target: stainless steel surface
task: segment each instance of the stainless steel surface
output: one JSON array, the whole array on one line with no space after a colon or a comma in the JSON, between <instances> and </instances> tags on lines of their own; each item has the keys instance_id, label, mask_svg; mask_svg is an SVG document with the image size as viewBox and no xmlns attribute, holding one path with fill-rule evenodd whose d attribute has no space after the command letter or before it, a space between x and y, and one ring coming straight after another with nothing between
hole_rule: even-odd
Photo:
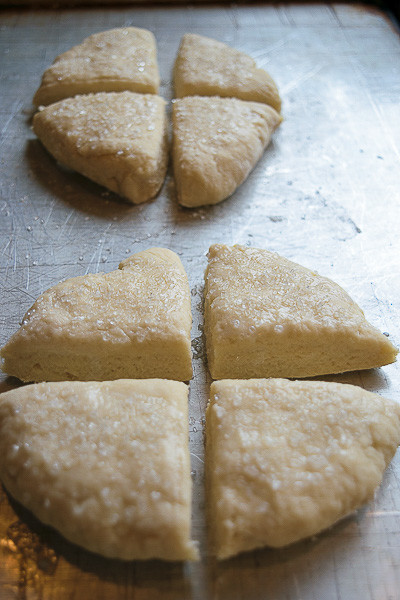
<instances>
[{"instance_id":1,"label":"stainless steel surface","mask_svg":"<svg viewBox=\"0 0 400 600\"><path fill-rule=\"evenodd\" d=\"M400 598L400 457L398 452L373 502L316 538L280 551L265 549L219 564L208 556L205 528L203 480L203 428L209 381L204 361L202 333L202 286L208 246L213 242L238 243L272 249L339 282L364 309L368 319L400 346L400 206L399 179L400 145L400 38L381 12L359 6L314 4L310 5L132 8L31 11L5 10L0 13L0 130L0 344L5 343L39 293L62 279L91 272L111 271L129 254L153 246L166 246L179 254L188 273L192 291L194 372L190 396L190 439L194 487L193 510L193 537L199 541L203 560L199 564L171 565L155 562L126 564L100 559L74 547L43 527L4 494L0 495L0 595L2 600L17 599L105 598L227 600L334 600L396 600ZM82 177L60 169L36 140L30 128L32 111L31 100L42 73L55 56L95 31L128 24L152 29L157 39L162 82L161 95L171 100L171 70L181 35L190 31L213 37L251 54L275 79L282 93L284 122L252 175L231 198L216 206L192 210L177 206L171 172L158 199L140 206L130 206ZM336 381L350 382L400 401L400 372L398 363L381 369L326 378ZM18 383L1 377L1 391Z\"/></svg>"}]
</instances>

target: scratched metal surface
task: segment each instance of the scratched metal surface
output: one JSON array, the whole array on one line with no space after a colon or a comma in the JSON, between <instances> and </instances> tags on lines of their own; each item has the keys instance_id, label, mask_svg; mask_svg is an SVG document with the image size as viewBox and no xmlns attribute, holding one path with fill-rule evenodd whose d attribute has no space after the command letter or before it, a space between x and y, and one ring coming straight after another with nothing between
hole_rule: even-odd
<instances>
[{"instance_id":1,"label":"scratched metal surface","mask_svg":"<svg viewBox=\"0 0 400 600\"><path fill-rule=\"evenodd\" d=\"M383 14L366 7L303 5L99 9L46 11L7 10L0 13L0 124L2 133L0 151L0 344L6 342L37 295L62 279L91 272L111 271L129 254L155 245L168 247L179 254L187 270L193 295L193 331L194 373L190 397L190 439L194 487L193 510L193 537L199 541L203 560L198 564L178 566L153 562L128 564L104 560L74 547L44 527L5 494L0 493L0 595L2 599L133 598L138 600L335 599L390 600L400 599L400 453L389 468L374 501L318 538L279 551L261 550L218 565L208 554L205 530L203 482L203 424L209 381L203 358L201 294L207 249L212 242L240 243L272 249L341 283L365 310L368 319L400 345L400 235L399 161L400 153L400 38ZM35 139L30 127L32 97L42 73L56 55L95 31L129 24L152 29L158 41L163 97L171 99L171 69L181 34L190 31L214 37L249 53L275 77L283 98L284 123L250 178L231 198L216 206L192 210L178 207L170 173L158 199L137 207L125 204L82 177L60 170ZM351 382L400 401L400 367L393 365L378 370L332 377L336 381ZM15 386L17 382L0 377L1 391Z\"/></svg>"}]
</instances>

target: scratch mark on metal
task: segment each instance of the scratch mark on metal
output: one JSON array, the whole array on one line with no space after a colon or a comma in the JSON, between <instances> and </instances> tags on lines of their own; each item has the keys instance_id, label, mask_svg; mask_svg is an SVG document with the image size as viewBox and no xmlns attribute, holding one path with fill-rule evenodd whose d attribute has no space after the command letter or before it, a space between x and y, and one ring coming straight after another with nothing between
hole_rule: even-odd
<instances>
[{"instance_id":1,"label":"scratch mark on metal","mask_svg":"<svg viewBox=\"0 0 400 600\"><path fill-rule=\"evenodd\" d=\"M54 210L55 202L54 198L53 200L50 201L50 204L48 209L48 213L43 225L44 230L45 230L47 234L47 226L51 216Z\"/></svg>"},{"instance_id":2,"label":"scratch mark on metal","mask_svg":"<svg viewBox=\"0 0 400 600\"><path fill-rule=\"evenodd\" d=\"M75 214L74 210L71 209L69 213L67 214L63 223L59 230L58 239L57 237L58 241L64 233L68 224L71 219L71 218L75 216Z\"/></svg>"},{"instance_id":3,"label":"scratch mark on metal","mask_svg":"<svg viewBox=\"0 0 400 600\"><path fill-rule=\"evenodd\" d=\"M296 78L288 84L282 90L283 94L287 94L297 88L303 83L311 79L323 69L323 65L321 64L316 66L312 69Z\"/></svg>"},{"instance_id":4,"label":"scratch mark on metal","mask_svg":"<svg viewBox=\"0 0 400 600\"><path fill-rule=\"evenodd\" d=\"M14 117L20 109L22 105L22 100L19 100L12 108L9 118L6 120L1 130L1 135L4 136L7 130L9 125L13 119Z\"/></svg>"},{"instance_id":5,"label":"scratch mark on metal","mask_svg":"<svg viewBox=\"0 0 400 600\"><path fill-rule=\"evenodd\" d=\"M290 40L296 37L296 33L291 33L282 39L281 39L275 43L269 44L268 46L264 46L262 50L258 51L253 51L251 54L252 57L259 62L265 57L270 58L269 55L272 51L278 50L285 46Z\"/></svg>"},{"instance_id":6,"label":"scratch mark on metal","mask_svg":"<svg viewBox=\"0 0 400 600\"><path fill-rule=\"evenodd\" d=\"M203 464L204 464L204 460L200 457L194 453L192 452L190 452L190 455L197 459L197 460Z\"/></svg>"}]
</instances>

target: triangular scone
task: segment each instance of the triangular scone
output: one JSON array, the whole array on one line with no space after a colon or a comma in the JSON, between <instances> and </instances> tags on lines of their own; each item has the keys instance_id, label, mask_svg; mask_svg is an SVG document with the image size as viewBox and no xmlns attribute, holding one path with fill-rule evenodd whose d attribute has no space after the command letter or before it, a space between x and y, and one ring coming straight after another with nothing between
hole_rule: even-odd
<instances>
[{"instance_id":1,"label":"triangular scone","mask_svg":"<svg viewBox=\"0 0 400 600\"><path fill-rule=\"evenodd\" d=\"M190 333L191 323L190 291L187 277L179 257L169 249L153 248L133 255L122 262L117 271L80 276L63 281L42 294L26 314L20 328L2 349L3 371L24 381L105 380L124 378L162 378L186 381L192 377Z\"/></svg>"},{"instance_id":2,"label":"triangular scone","mask_svg":"<svg viewBox=\"0 0 400 600\"><path fill-rule=\"evenodd\" d=\"M233 98L191 96L174 101L172 113L173 129L173 167L178 199L182 205L190 207L217 203L230 196L246 178L262 155L271 138L272 134L281 122L281 117L274 109L261 103L247 102Z\"/></svg>"},{"instance_id":3,"label":"triangular scone","mask_svg":"<svg viewBox=\"0 0 400 600\"><path fill-rule=\"evenodd\" d=\"M213 379L232 378L273 377L298 378L378 367L395 361L397 350L385 336L367 322L362 311L343 289L333 281L267 250L238 246L229 247L218 244L211 246L205 280L205 327L208 363Z\"/></svg>"},{"instance_id":4,"label":"triangular scone","mask_svg":"<svg viewBox=\"0 0 400 600\"><path fill-rule=\"evenodd\" d=\"M195 34L185 34L182 39L174 67L174 82L175 94L178 98L191 95L208 96L235 97L243 100L260 102L270 105L279 112L281 108L281 101L277 87L270 75L264 70L258 67L253 59L246 54L216 40Z\"/></svg>"},{"instance_id":5,"label":"triangular scone","mask_svg":"<svg viewBox=\"0 0 400 600\"><path fill-rule=\"evenodd\" d=\"M169 560L192 560L197 558L197 550L190 538L191 504L191 483L188 441L188 388L184 383L155 379L145 380L120 380L112 382L61 382L30 385L0 395L0 477L11 495L34 513L41 521L54 527L69 540L89 550L109 557L127 560L157 558Z\"/></svg>"},{"instance_id":6,"label":"triangular scone","mask_svg":"<svg viewBox=\"0 0 400 600\"><path fill-rule=\"evenodd\" d=\"M165 101L159 96L122 92L90 94L62 100L45 108L34 115L33 124L34 131L45 147L59 162L128 199L135 204L141 203L155 196L161 187L165 177L168 159L167 126L165 110Z\"/></svg>"},{"instance_id":7,"label":"triangular scone","mask_svg":"<svg viewBox=\"0 0 400 600\"><path fill-rule=\"evenodd\" d=\"M33 101L36 106L47 105L62 99L80 94L117 91L131 91L141 93L158 93L159 83L156 44L153 34L149 30L132 27L114 29L94 34L87 38L80 44L74 47L57 57L52 65L44 72L41 84L34 97Z\"/></svg>"},{"instance_id":8,"label":"triangular scone","mask_svg":"<svg viewBox=\"0 0 400 600\"><path fill-rule=\"evenodd\" d=\"M206 412L206 464L210 525L217 558L224 559L241 552L265 546L280 547L313 535L327 528L371 499L400 441L400 405L355 386L334 383L255 379L251 380L226 380L214 382L211 387L211 401Z\"/></svg>"}]
</instances>

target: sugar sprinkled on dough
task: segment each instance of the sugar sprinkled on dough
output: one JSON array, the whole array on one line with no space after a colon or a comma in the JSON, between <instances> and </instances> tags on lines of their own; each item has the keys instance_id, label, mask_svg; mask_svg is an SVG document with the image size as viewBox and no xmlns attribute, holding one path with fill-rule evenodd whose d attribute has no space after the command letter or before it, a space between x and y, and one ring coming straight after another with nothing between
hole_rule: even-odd
<instances>
[{"instance_id":1,"label":"sugar sprinkled on dough","mask_svg":"<svg viewBox=\"0 0 400 600\"><path fill-rule=\"evenodd\" d=\"M48 105L64 98L81 94L118 91L131 91L141 93L157 93L159 88L159 75L158 70L155 39L153 34L147 30L133 27L114 29L94 34L85 39L82 43L59 55L43 75L41 85L35 95L33 104L40 105Z\"/></svg>"},{"instance_id":2,"label":"sugar sprinkled on dough","mask_svg":"<svg viewBox=\"0 0 400 600\"><path fill-rule=\"evenodd\" d=\"M4 371L26 381L103 380L125 377L161 377L186 381L192 377L190 338L191 316L189 283L184 268L178 256L168 249L153 248L133 255L122 262L119 269L106 274L99 273L68 279L43 293L27 313L20 328L1 351Z\"/></svg>"},{"instance_id":3,"label":"sugar sprinkled on dough","mask_svg":"<svg viewBox=\"0 0 400 600\"><path fill-rule=\"evenodd\" d=\"M66 99L49 106L35 115L33 125L36 134L50 153L61 163L73 169L126 198L134 203L144 202L155 196L163 183L167 166L167 125L165 111L165 101L159 96L147 94L137 94L130 92L89 94Z\"/></svg>"},{"instance_id":4,"label":"sugar sprinkled on dough","mask_svg":"<svg viewBox=\"0 0 400 600\"><path fill-rule=\"evenodd\" d=\"M240 246L229 247L221 244L210 246L208 267L205 276L205 327L208 361L213 378L288 377L306 377L380 366L395 361L397 350L387 338L367 322L362 311L343 289L333 281L267 250Z\"/></svg>"},{"instance_id":5,"label":"sugar sprinkled on dough","mask_svg":"<svg viewBox=\"0 0 400 600\"><path fill-rule=\"evenodd\" d=\"M196 34L187 33L183 36L178 52L174 68L174 84L176 97L180 98L186 96L210 96L231 97L268 104L279 112L281 108L281 102L276 84L271 77L265 70L258 68L254 60L246 54L219 41Z\"/></svg>"},{"instance_id":6,"label":"sugar sprinkled on dough","mask_svg":"<svg viewBox=\"0 0 400 600\"><path fill-rule=\"evenodd\" d=\"M207 97L192 96L176 100L173 104L172 118L173 124L173 156L174 174L179 202L185 206L198 206L217 203L228 197L244 181L260 158L274 131L281 122L281 117L274 109L261 103L247 102L233 98Z\"/></svg>"},{"instance_id":7,"label":"sugar sprinkled on dough","mask_svg":"<svg viewBox=\"0 0 400 600\"><path fill-rule=\"evenodd\" d=\"M112 382L67 382L38 384L24 387L0 395L0 475L9 492L44 522L53 526L70 540L88 549L106 556L128 560L158 557L169 560L190 560L196 558L197 552L190 536L191 488L187 425L187 411L188 387L183 383L150 379L146 380L120 380Z\"/></svg>"},{"instance_id":8,"label":"sugar sprinkled on dough","mask_svg":"<svg viewBox=\"0 0 400 600\"><path fill-rule=\"evenodd\" d=\"M224 380L212 383L211 400L207 410L207 444L206 463L211 526L218 558L226 558L240 552L263 546L279 547L313 535L330 526L369 500L380 483L383 472L392 458L400 441L400 405L355 386L313 381L291 381L280 379L252 379L245 380Z\"/></svg>"}]
</instances>

